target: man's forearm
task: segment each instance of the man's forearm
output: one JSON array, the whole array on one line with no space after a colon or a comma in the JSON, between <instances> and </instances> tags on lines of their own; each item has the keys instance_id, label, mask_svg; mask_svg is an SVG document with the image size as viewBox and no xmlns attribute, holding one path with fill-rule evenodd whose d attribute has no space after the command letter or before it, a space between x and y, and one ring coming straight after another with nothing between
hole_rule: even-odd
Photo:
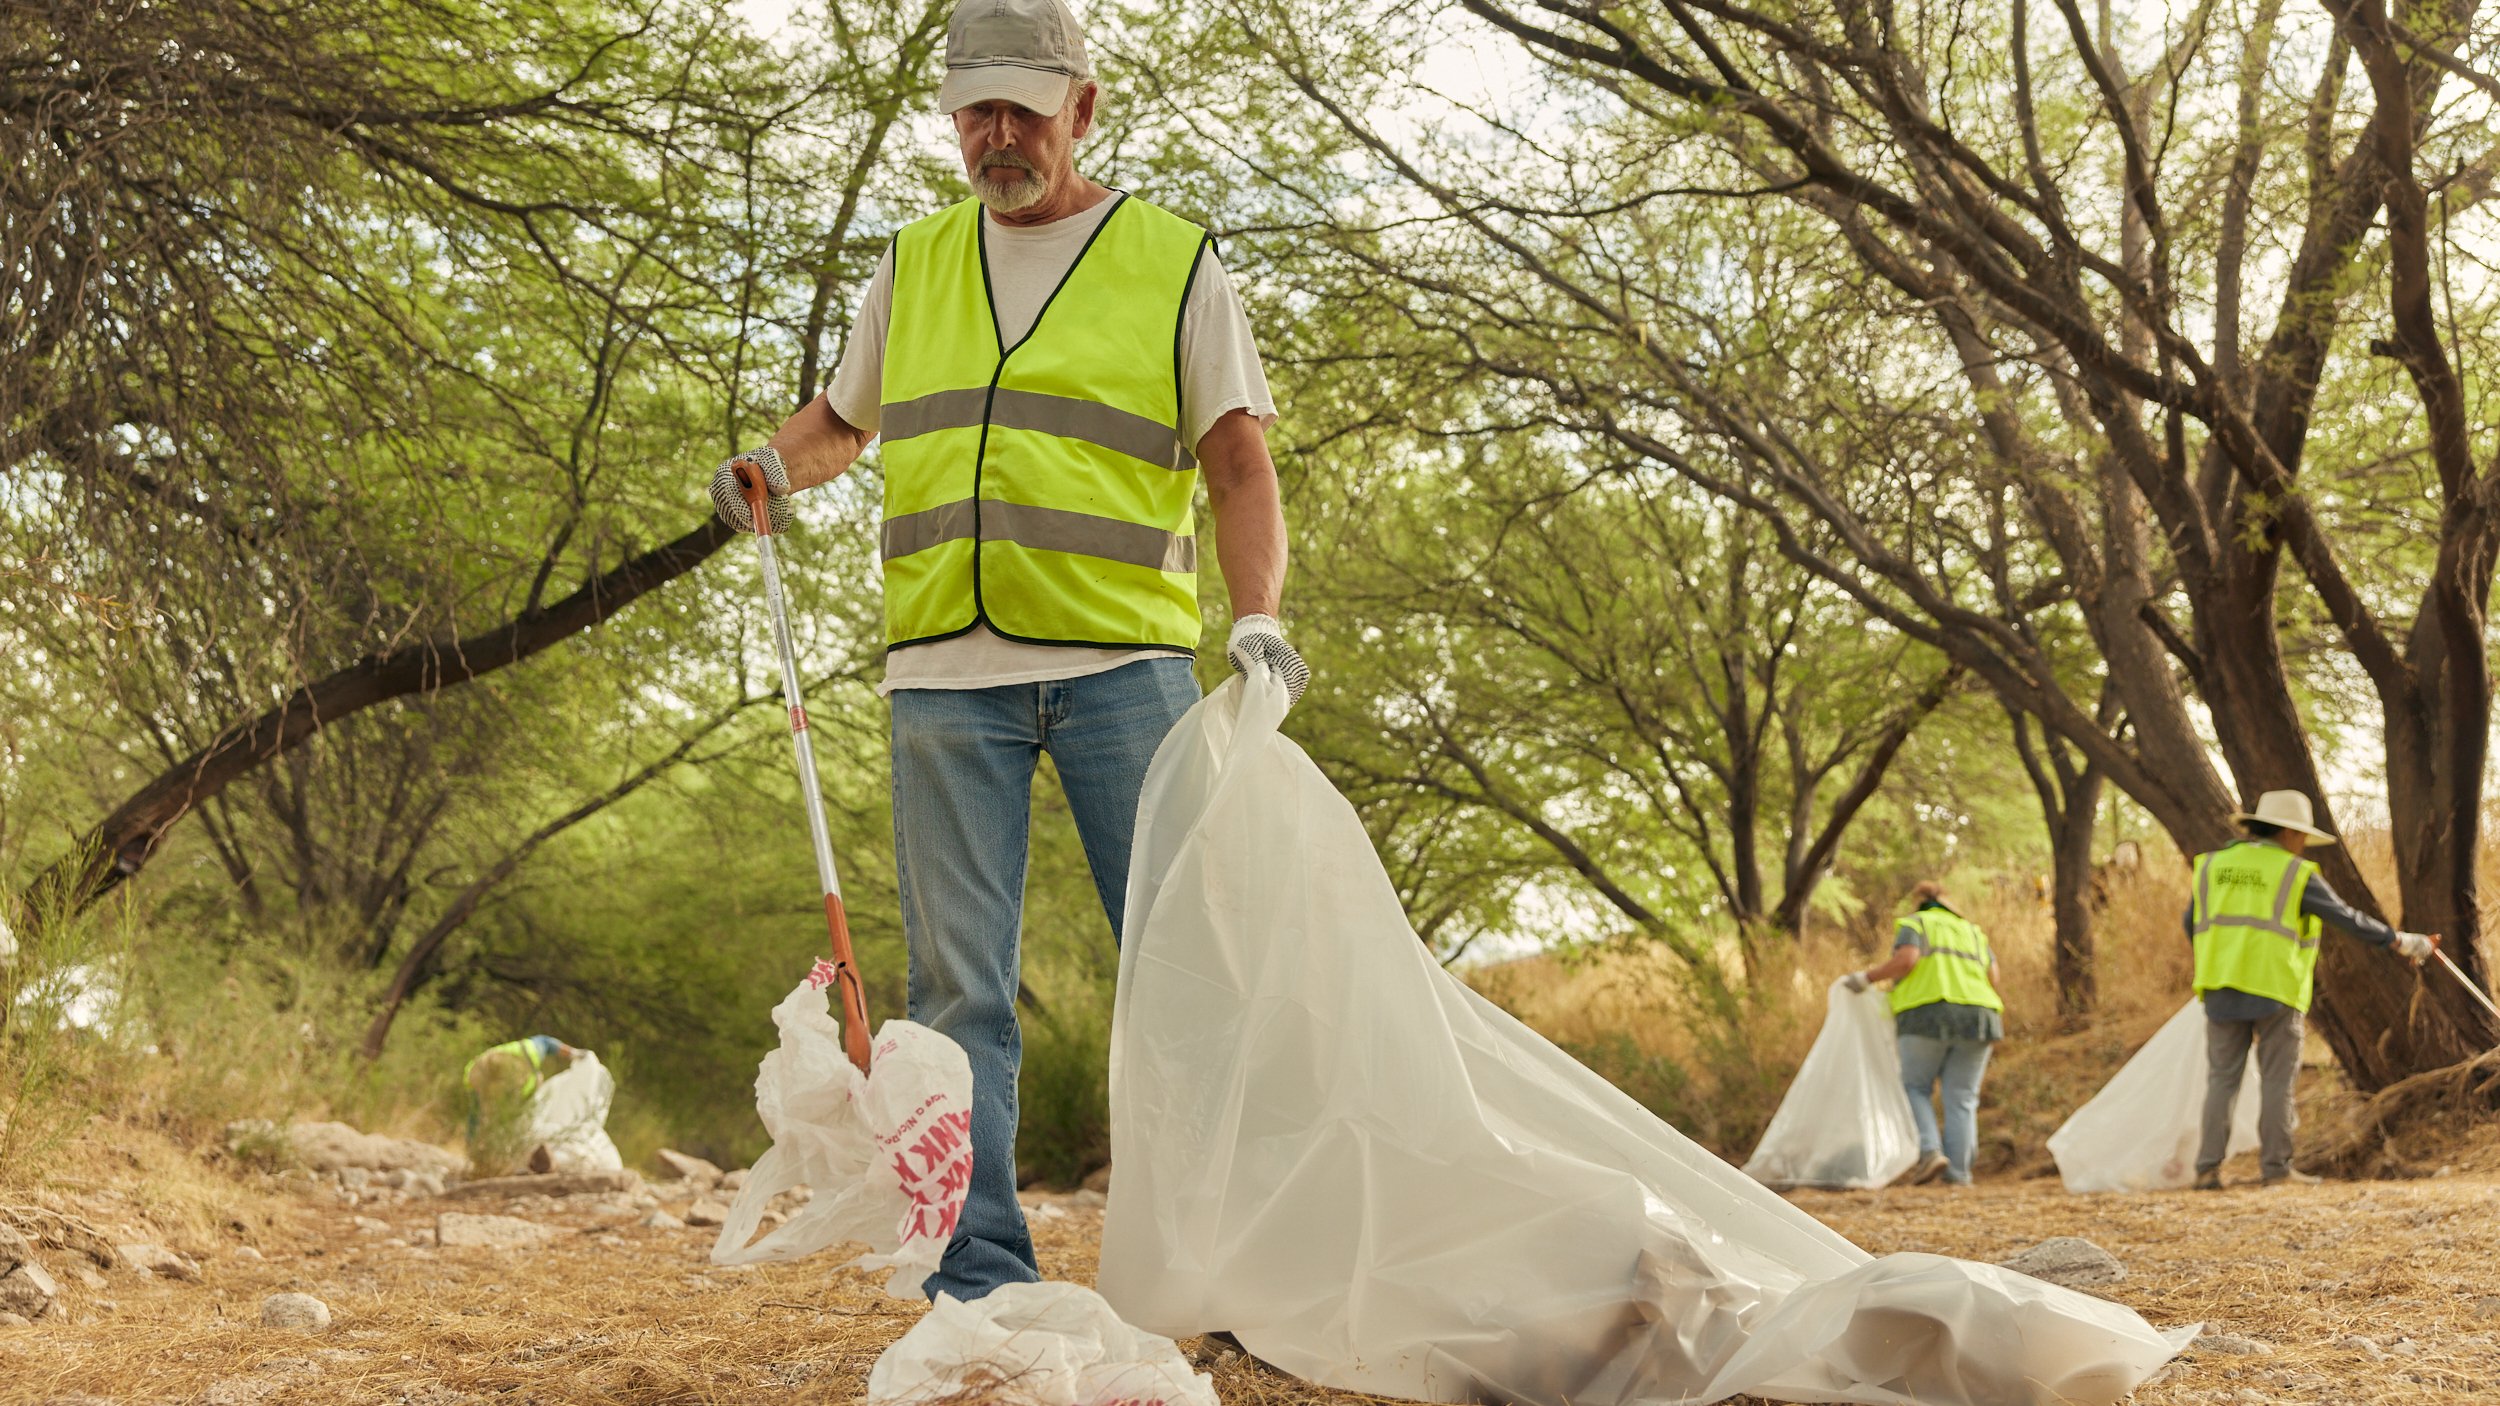
<instances>
[{"instance_id":1,"label":"man's forearm","mask_svg":"<svg viewBox=\"0 0 2500 1406\"><path fill-rule=\"evenodd\" d=\"M822 393L793 416L771 437L769 444L780 454L793 492L826 483L846 472L862 453L871 437L836 414Z\"/></svg>"},{"instance_id":2,"label":"man's forearm","mask_svg":"<svg viewBox=\"0 0 2500 1406\"><path fill-rule=\"evenodd\" d=\"M1258 419L1238 410L1221 418L1200 442L1200 455L1205 467L1219 559L1235 618L1254 614L1279 615L1288 553L1279 486Z\"/></svg>"}]
</instances>

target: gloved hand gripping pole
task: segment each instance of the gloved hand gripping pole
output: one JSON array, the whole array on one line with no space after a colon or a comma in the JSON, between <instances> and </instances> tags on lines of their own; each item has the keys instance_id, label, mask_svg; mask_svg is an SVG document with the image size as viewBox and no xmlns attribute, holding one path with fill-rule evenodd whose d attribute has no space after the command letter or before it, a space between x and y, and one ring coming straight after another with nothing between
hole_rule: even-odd
<instances>
[{"instance_id":1,"label":"gloved hand gripping pole","mask_svg":"<svg viewBox=\"0 0 2500 1406\"><path fill-rule=\"evenodd\" d=\"M784 698L823 896L831 943L834 982L840 998L843 1040L848 1057L864 1073L870 1066L870 1039L864 993L854 957L810 739L775 548L772 542L769 494L761 471L742 459L733 465L740 492L748 507L761 560L770 623L778 655Z\"/></svg>"}]
</instances>

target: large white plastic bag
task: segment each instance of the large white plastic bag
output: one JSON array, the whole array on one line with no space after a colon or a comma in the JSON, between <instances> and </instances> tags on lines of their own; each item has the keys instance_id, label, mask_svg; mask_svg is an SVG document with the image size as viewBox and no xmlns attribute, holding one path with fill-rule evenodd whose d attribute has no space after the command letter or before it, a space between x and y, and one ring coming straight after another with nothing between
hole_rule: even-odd
<instances>
[{"instance_id":1,"label":"large white plastic bag","mask_svg":"<svg viewBox=\"0 0 2500 1406\"><path fill-rule=\"evenodd\" d=\"M1712 1400L1744 1391L1797 1400L1897 1401L1898 1393L1829 1359L1837 1349L1906 1326L1945 1346L1983 1344L2038 1383L2098 1375L2111 1401L2175 1350L2133 1314L2030 1280L2009 1296L2005 1272L1947 1261L1964 1297L1941 1339L1931 1322L1936 1264L1924 1255L1876 1260L1672 1129L1441 970L1416 939L1356 814L1277 727L1287 703L1282 687L1264 670L1222 686L1180 722L1155 757L1141 801L1110 1063L1115 1168L1098 1279L1105 1298L1134 1324L1174 1338L1228 1329L1256 1356L1320 1384L1430 1400L1589 1405ZM2032 1362L2016 1342L2046 1315L2070 1327L2057 1360ZM1760 1331L1802 1287L1842 1285L1770 1333ZM2048 1402L2040 1392L1988 1398L1929 1395L1928 1406ZM1948 1379L1952 1364L1923 1361L1917 1381Z\"/></svg>"},{"instance_id":2,"label":"large white plastic bag","mask_svg":"<svg viewBox=\"0 0 2500 1406\"><path fill-rule=\"evenodd\" d=\"M2191 1184L2200 1140L2208 1070L2206 1022L2200 1003L2192 998L2081 1108L2052 1135L2047 1143L2067 1192L2139 1192L2185 1188ZM2253 1049L2233 1109L2227 1156L2255 1149L2261 1093Z\"/></svg>"},{"instance_id":3,"label":"large white plastic bag","mask_svg":"<svg viewBox=\"0 0 2500 1406\"><path fill-rule=\"evenodd\" d=\"M966 1400L1000 1401L1032 1406L1219 1406L1211 1380L1191 1367L1172 1340L1130 1327L1094 1291L1067 1282L1010 1283L969 1304L942 1293L928 1314L877 1359L867 1382L868 1406L920 1406Z\"/></svg>"},{"instance_id":4,"label":"large white plastic bag","mask_svg":"<svg viewBox=\"0 0 2500 1406\"><path fill-rule=\"evenodd\" d=\"M583 1051L567 1069L541 1083L533 1098L529 1113L531 1145L544 1145L550 1152L554 1169L561 1172L614 1171L623 1169L622 1157L603 1127L615 1092L615 1079L593 1052Z\"/></svg>"},{"instance_id":5,"label":"large white plastic bag","mask_svg":"<svg viewBox=\"0 0 2500 1406\"><path fill-rule=\"evenodd\" d=\"M1865 1189L1887 1185L1915 1162L1919 1145L1911 1107L1901 1082L1898 1051L1886 994L1872 988L1853 993L1839 980L1829 987L1825 1022L1743 1171L1769 1186Z\"/></svg>"},{"instance_id":6,"label":"large white plastic bag","mask_svg":"<svg viewBox=\"0 0 2500 1406\"><path fill-rule=\"evenodd\" d=\"M866 1243L872 1252L856 1262L862 1268L892 1268L885 1291L898 1297L914 1297L951 1240L968 1188L972 1154L969 1138L971 1079L967 1058L953 1040L915 1023L894 1019L881 1026L872 1048L870 1074L862 1075L844 1053L839 1023L829 1010L830 965L820 961L816 971L773 1010L782 1044L763 1058L756 1083L758 1112L775 1142L751 1170L727 1216L710 1258L718 1265L793 1259L842 1242ZM771 1199L799 1184L811 1188L812 1198L782 1225L749 1244Z\"/></svg>"}]
</instances>

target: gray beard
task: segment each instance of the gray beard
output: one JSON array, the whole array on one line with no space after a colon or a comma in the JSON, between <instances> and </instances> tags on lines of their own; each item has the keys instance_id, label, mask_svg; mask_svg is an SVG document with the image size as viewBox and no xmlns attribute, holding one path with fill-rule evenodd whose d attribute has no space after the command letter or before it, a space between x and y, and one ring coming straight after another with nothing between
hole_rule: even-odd
<instances>
[{"instance_id":1,"label":"gray beard","mask_svg":"<svg viewBox=\"0 0 2500 1406\"><path fill-rule=\"evenodd\" d=\"M1002 166L985 169L977 173L971 183L975 195L989 211L1000 214L1018 213L1040 202L1047 191L1047 183L1039 175L1019 168Z\"/></svg>"}]
</instances>

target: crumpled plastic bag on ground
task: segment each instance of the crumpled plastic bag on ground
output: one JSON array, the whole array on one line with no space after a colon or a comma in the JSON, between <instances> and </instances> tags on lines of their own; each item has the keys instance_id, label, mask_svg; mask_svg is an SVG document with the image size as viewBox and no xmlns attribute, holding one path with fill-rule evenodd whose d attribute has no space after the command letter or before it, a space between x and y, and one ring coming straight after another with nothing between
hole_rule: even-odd
<instances>
[{"instance_id":1,"label":"crumpled plastic bag on ground","mask_svg":"<svg viewBox=\"0 0 2500 1406\"><path fill-rule=\"evenodd\" d=\"M1257 1357L1320 1384L1426 1400L1597 1406L1709 1401L1744 1392L1794 1400L1970 1406L2113 1402L2177 1350L2133 1312L1991 1267L1912 1254L1876 1260L1655 1117L1440 969L1416 938L1356 813L1279 729L1284 688L1261 670L1223 685L1175 727L1152 763L1141 803L1115 1009L1111 1071L1114 1166L1098 1280L1105 1299L1138 1327L1175 1338L1228 1329Z\"/></svg>"},{"instance_id":2,"label":"crumpled plastic bag on ground","mask_svg":"<svg viewBox=\"0 0 2500 1406\"><path fill-rule=\"evenodd\" d=\"M1768 1186L1866 1189L1887 1185L1915 1163L1918 1143L1911 1107L1901 1082L1897 1043L1886 994L1873 988L1853 993L1839 980L1829 987L1825 1022L1743 1170Z\"/></svg>"},{"instance_id":3,"label":"crumpled plastic bag on ground","mask_svg":"<svg viewBox=\"0 0 2500 1406\"><path fill-rule=\"evenodd\" d=\"M941 1294L927 1315L877 1359L867 1382L868 1406L923 1406L962 1399L1012 1403L1016 1406L1219 1406L1211 1379L1193 1369L1171 1339L1131 1328L1094 1291L1067 1282L1010 1283L969 1304Z\"/></svg>"},{"instance_id":4,"label":"crumpled plastic bag on ground","mask_svg":"<svg viewBox=\"0 0 2500 1406\"><path fill-rule=\"evenodd\" d=\"M863 1242L872 1252L855 1263L863 1269L892 1268L885 1291L898 1297L914 1297L951 1240L967 1192L972 1153L969 1138L971 1077L965 1053L950 1039L912 1021L888 1020L873 1041L870 1073L862 1076L843 1051L839 1022L830 1011L831 965L820 961L816 970L772 1011L782 1044L763 1058L757 1080L757 1108L774 1144L753 1166L722 1227L710 1259L721 1265L794 1259L838 1243ZM782 1191L803 1184L813 1196L782 1225L750 1244L769 1202Z\"/></svg>"},{"instance_id":5,"label":"crumpled plastic bag on ground","mask_svg":"<svg viewBox=\"0 0 2500 1406\"><path fill-rule=\"evenodd\" d=\"M554 1170L562 1172L614 1171L623 1169L622 1157L604 1128L616 1088L614 1077L592 1052L584 1051L563 1071L547 1079L534 1093L529 1112L529 1145L544 1145L550 1152Z\"/></svg>"},{"instance_id":6,"label":"crumpled plastic bag on ground","mask_svg":"<svg viewBox=\"0 0 2500 1406\"><path fill-rule=\"evenodd\" d=\"M2082 1107L2052 1134L2047 1144L2068 1192L2140 1192L2187 1188L2193 1181L2208 1074L2206 1023L2200 1002L2192 998ZM2258 1147L2257 1121L2261 1095L2253 1049L2234 1106L2226 1156Z\"/></svg>"}]
</instances>

